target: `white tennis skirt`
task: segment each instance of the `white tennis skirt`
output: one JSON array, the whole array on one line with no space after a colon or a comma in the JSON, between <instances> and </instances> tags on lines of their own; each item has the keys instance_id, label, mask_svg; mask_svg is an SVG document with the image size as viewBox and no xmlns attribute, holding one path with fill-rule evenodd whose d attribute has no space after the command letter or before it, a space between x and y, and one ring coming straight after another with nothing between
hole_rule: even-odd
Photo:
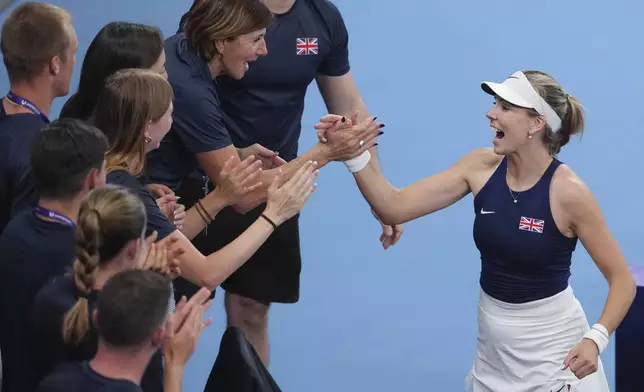
<instances>
[{"instance_id":1,"label":"white tennis skirt","mask_svg":"<svg viewBox=\"0 0 644 392\"><path fill-rule=\"evenodd\" d=\"M480 290L478 320L479 325L477 351L472 369L466 378L466 390L477 392L610 392L601 361L599 362L598 371L580 380L568 369L562 370L564 360L569 351L581 340L590 327L585 314L570 285L566 290L548 298L521 304L515 304L498 301Z\"/></svg>"}]
</instances>

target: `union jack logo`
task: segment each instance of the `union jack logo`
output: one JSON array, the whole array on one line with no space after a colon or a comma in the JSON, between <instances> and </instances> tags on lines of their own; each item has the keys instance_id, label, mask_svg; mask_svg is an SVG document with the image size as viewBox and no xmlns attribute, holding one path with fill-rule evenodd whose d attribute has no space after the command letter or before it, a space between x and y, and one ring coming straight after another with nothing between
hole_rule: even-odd
<instances>
[{"instance_id":1,"label":"union jack logo","mask_svg":"<svg viewBox=\"0 0 644 392\"><path fill-rule=\"evenodd\" d=\"M308 55L312 54L317 55L318 53L318 38L296 38L296 45L297 55Z\"/></svg>"},{"instance_id":2,"label":"union jack logo","mask_svg":"<svg viewBox=\"0 0 644 392\"><path fill-rule=\"evenodd\" d=\"M519 226L519 230L530 231L532 232L543 233L544 225L545 224L544 220L541 220L533 218L525 217L521 216Z\"/></svg>"}]
</instances>

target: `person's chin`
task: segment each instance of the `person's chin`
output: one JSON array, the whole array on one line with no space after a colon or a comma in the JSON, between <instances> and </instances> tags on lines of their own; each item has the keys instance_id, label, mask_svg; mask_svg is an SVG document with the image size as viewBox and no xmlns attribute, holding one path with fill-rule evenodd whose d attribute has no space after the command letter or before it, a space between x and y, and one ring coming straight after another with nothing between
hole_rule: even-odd
<instances>
[{"instance_id":1,"label":"person's chin","mask_svg":"<svg viewBox=\"0 0 644 392\"><path fill-rule=\"evenodd\" d=\"M507 149L503 142L503 141L500 140L495 138L493 141L493 152L499 155L506 155L507 151Z\"/></svg>"}]
</instances>

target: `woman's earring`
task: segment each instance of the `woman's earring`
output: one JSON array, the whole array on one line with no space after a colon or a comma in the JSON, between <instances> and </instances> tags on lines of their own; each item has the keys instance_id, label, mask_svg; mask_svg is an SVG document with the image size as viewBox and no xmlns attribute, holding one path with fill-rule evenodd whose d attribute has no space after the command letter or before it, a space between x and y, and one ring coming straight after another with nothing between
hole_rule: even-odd
<instances>
[{"instance_id":1,"label":"woman's earring","mask_svg":"<svg viewBox=\"0 0 644 392\"><path fill-rule=\"evenodd\" d=\"M152 140L149 136L145 136L144 141L145 139L145 143L149 144Z\"/></svg>"},{"instance_id":2,"label":"woman's earring","mask_svg":"<svg viewBox=\"0 0 644 392\"><path fill-rule=\"evenodd\" d=\"M528 138L531 139L534 137L531 135L529 135Z\"/></svg>"}]
</instances>

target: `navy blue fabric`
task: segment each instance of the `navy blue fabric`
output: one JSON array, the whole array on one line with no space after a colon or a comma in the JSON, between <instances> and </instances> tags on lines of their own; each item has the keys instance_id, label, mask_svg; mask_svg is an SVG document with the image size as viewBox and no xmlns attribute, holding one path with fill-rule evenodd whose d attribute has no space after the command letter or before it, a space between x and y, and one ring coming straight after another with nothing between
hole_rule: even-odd
<instances>
[{"instance_id":1,"label":"navy blue fabric","mask_svg":"<svg viewBox=\"0 0 644 392\"><path fill-rule=\"evenodd\" d=\"M615 333L615 387L617 392L635 392L644 391L644 379L641 375L642 367L642 363L644 363L644 330L644 286L638 286L636 295L633 303L627 314Z\"/></svg>"},{"instance_id":2,"label":"navy blue fabric","mask_svg":"<svg viewBox=\"0 0 644 392\"><path fill-rule=\"evenodd\" d=\"M80 362L76 363L68 363L60 366L39 385L38 392L142 392L143 390L136 384L130 381L117 379L110 379L103 376L94 371L87 362Z\"/></svg>"},{"instance_id":3,"label":"navy blue fabric","mask_svg":"<svg viewBox=\"0 0 644 392\"><path fill-rule=\"evenodd\" d=\"M305 95L308 88L317 75L342 76L350 71L348 43L349 37L342 15L334 4L327 0L297 0L287 13L275 15L275 22L268 27L265 38L267 44L268 54L251 63L249 69L240 81L226 76L217 78L216 88L221 100L221 107L227 128L234 145L241 148L257 143L279 153L287 161L297 157ZM298 39L305 40L305 45L314 50L304 51L298 55ZM185 21L185 14L180 25Z\"/></svg>"},{"instance_id":4,"label":"navy blue fabric","mask_svg":"<svg viewBox=\"0 0 644 392\"><path fill-rule=\"evenodd\" d=\"M158 236L158 240L162 240L176 230L176 226L163 214L158 205L154 196L141 182L138 178L133 175L126 170L111 170L107 175L107 184L120 185L130 189L136 194L138 194L146 209L147 217L147 221L146 236L150 235L153 231L157 231Z\"/></svg>"},{"instance_id":5,"label":"navy blue fabric","mask_svg":"<svg viewBox=\"0 0 644 392\"><path fill-rule=\"evenodd\" d=\"M33 301L40 288L56 276L63 273L70 268L76 256L74 229L69 226L39 219L30 208L18 213L10 222L0 237L0 302L0 345L2 349L3 383L3 392L29 392L33 387L30 367L32 357L39 354L37 346L32 348L28 329Z\"/></svg>"},{"instance_id":6,"label":"navy blue fabric","mask_svg":"<svg viewBox=\"0 0 644 392\"><path fill-rule=\"evenodd\" d=\"M189 45L182 32L166 39L165 44L168 79L174 91L173 110L173 123L171 129L161 142L160 147L147 155L147 173L151 182L164 184L176 191L186 176L196 173L206 173L201 170L196 158L196 153L218 150L232 144L220 111L220 102L208 66Z\"/></svg>"},{"instance_id":7,"label":"navy blue fabric","mask_svg":"<svg viewBox=\"0 0 644 392\"><path fill-rule=\"evenodd\" d=\"M76 302L79 294L72 275L66 274L59 276L40 290L34 301L31 316L30 330L32 344L37 350L32 359L32 377L35 382L39 383L58 367L63 364L91 360L96 353L98 346L98 331L90 320L90 328L79 344L75 345L67 343L63 339L62 327L65 313L71 309ZM142 378L141 385L144 392L163 392L163 360L161 351L157 351L151 360ZM94 291L88 299L89 315L95 309L99 291ZM58 382L52 384L58 386Z\"/></svg>"},{"instance_id":8,"label":"navy blue fabric","mask_svg":"<svg viewBox=\"0 0 644 392\"><path fill-rule=\"evenodd\" d=\"M29 329L34 347L38 348L37 354L32 359L33 377L38 384L59 365L66 362L74 362L91 359L96 351L98 335L93 325L90 321L90 329L78 345L67 344L63 338L62 328L65 313L71 309L79 298L72 273L58 276L49 283L41 288L34 300L32 309ZM96 304L95 295L88 300L88 307L90 315Z\"/></svg>"},{"instance_id":9,"label":"navy blue fabric","mask_svg":"<svg viewBox=\"0 0 644 392\"><path fill-rule=\"evenodd\" d=\"M38 202L38 193L30 170L30 152L32 142L37 134L46 124L40 116L30 113L7 115L1 100L0 103L0 235L11 218L17 213L33 206Z\"/></svg>"},{"instance_id":10,"label":"navy blue fabric","mask_svg":"<svg viewBox=\"0 0 644 392\"><path fill-rule=\"evenodd\" d=\"M519 202L515 204L506 180L507 166L507 159L505 157L486 184L474 198L475 219L473 231L475 243L481 254L482 267L480 282L482 289L489 295L501 301L512 303L522 303L549 297L565 289L568 285L572 255L578 240L564 236L557 228L551 213L550 202L550 186L553 174L561 162L554 159L538 182L528 190L513 194Z\"/></svg>"}]
</instances>

